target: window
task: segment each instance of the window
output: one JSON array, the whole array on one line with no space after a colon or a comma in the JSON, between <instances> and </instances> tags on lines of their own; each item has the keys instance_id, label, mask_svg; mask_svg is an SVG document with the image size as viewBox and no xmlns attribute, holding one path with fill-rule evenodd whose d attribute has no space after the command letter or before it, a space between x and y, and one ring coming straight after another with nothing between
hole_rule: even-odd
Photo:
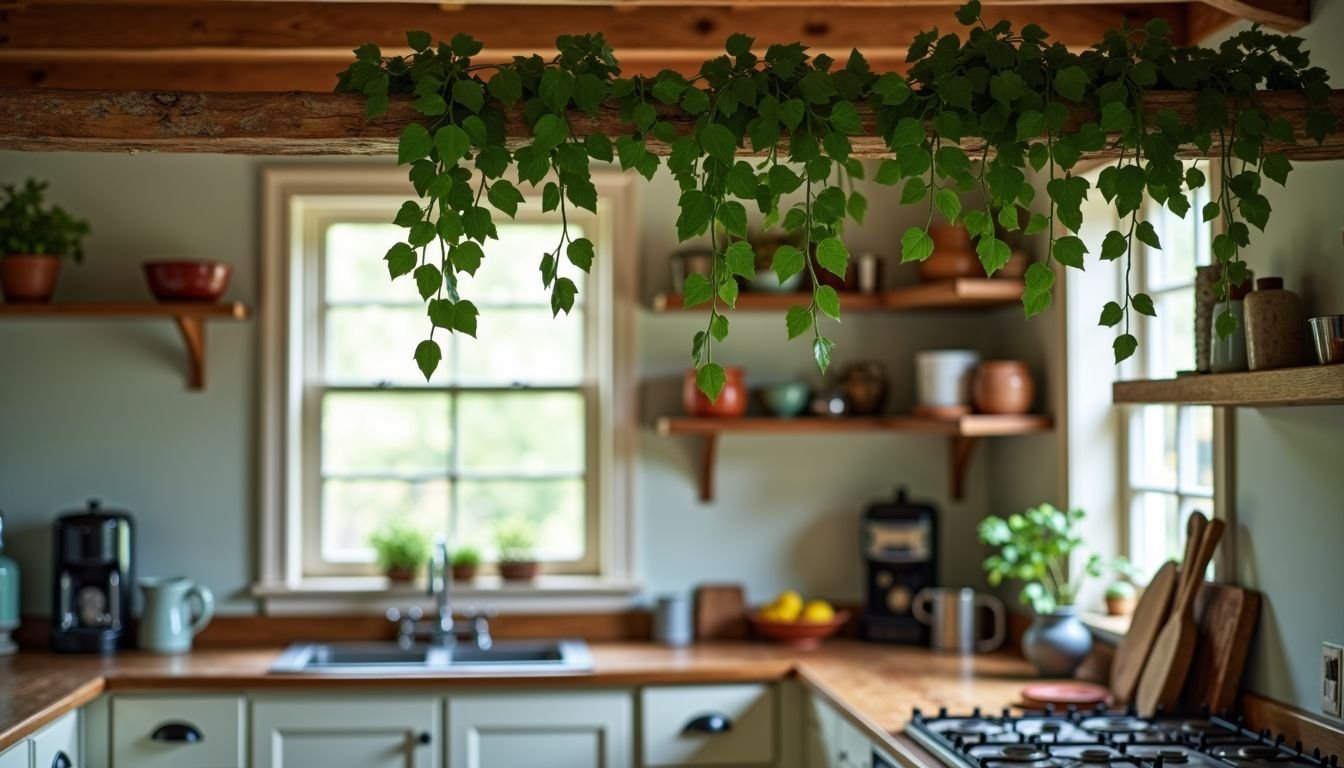
<instances>
[{"instance_id":1,"label":"window","mask_svg":"<svg viewBox=\"0 0 1344 768\"><path fill-rule=\"evenodd\" d=\"M625 334L616 319L625 301L615 290L617 242L631 239L625 181L613 174L598 181L601 216L569 211L569 233L593 240L598 254L592 275L572 274L581 291L572 313L554 319L536 267L541 254L556 247L561 229L558 216L524 204L515 219L496 216L499 238L485 245L485 259L476 276L461 276L459 288L482 312L476 338L435 330L444 360L427 383L412 360L413 346L431 332L423 303L409 277L389 282L382 256L406 231L389 223L411 191L402 171L334 166L267 170L268 242L281 245L265 307L282 320L266 322L268 373L267 419L285 428L266 437L282 467L263 466L266 514L262 580L299 583L316 578L375 575L368 537L385 520L405 519L428 533L445 533L453 546L471 545L493 560L495 528L523 524L534 532L544 573L608 577L629 567L622 522L624 481L615 458L626 397L615 359Z\"/></svg>"},{"instance_id":2,"label":"window","mask_svg":"<svg viewBox=\"0 0 1344 768\"><path fill-rule=\"evenodd\" d=\"M1183 556L1186 519L1195 510L1214 516L1214 420L1212 407L1154 405L1129 407L1122 436L1122 502L1127 513L1125 551L1145 580L1167 560ZM1139 350L1122 371L1125 378L1168 378L1195 368L1195 269L1210 262L1212 237L1209 224L1202 222L1199 212L1208 199L1208 186L1191 194L1191 211L1184 219L1150 201L1144 215L1157 229L1163 247L1161 251L1138 246L1132 277L1133 290L1151 295L1157 316L1152 318L1135 314Z\"/></svg>"}]
</instances>

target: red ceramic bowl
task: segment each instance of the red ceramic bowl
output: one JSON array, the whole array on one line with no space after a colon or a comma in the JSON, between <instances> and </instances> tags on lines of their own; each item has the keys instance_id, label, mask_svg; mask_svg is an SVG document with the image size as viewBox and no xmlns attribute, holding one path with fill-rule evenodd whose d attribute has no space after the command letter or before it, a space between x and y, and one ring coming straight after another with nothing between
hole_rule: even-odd
<instances>
[{"instance_id":1,"label":"red ceramic bowl","mask_svg":"<svg viewBox=\"0 0 1344 768\"><path fill-rule=\"evenodd\" d=\"M218 262L181 260L177 261L151 261L143 264L149 287L153 295L160 301L189 301L212 302L217 301L227 288L231 273L230 265Z\"/></svg>"},{"instance_id":2,"label":"red ceramic bowl","mask_svg":"<svg viewBox=\"0 0 1344 768\"><path fill-rule=\"evenodd\" d=\"M755 612L749 613L747 619L758 633L774 641L802 650L810 650L819 647L822 641L838 632L850 619L849 611L839 610L832 621L827 623L809 622L781 622L765 619Z\"/></svg>"}]
</instances>

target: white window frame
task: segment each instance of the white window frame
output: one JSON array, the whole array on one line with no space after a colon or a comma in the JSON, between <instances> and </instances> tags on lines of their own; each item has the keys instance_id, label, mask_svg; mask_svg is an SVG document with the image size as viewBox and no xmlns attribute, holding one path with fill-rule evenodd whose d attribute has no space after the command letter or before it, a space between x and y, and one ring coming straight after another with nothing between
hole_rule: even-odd
<instances>
[{"instance_id":1,"label":"white window frame","mask_svg":"<svg viewBox=\"0 0 1344 768\"><path fill-rule=\"evenodd\" d=\"M392 197L404 200L415 197L403 168L387 165L316 164L266 167L262 172L262 253L259 320L262 360L258 581L252 592L267 601L267 610L306 610L338 600L403 598L420 590L412 587L389 591L380 577L319 577L304 572L305 512L303 460L314 453L304 448L304 350L291 349L287 331L293 323L317 323L317 303L301 295L318 260L312 234L302 229L313 224L315 210L334 208L343 200ZM507 593L521 606L538 599L548 608L563 598L587 606L598 600L625 600L637 590L633 514L634 455L637 438L634 389L636 292L635 279L638 203L634 181L629 175L595 169L593 177L601 205L586 225L595 228L597 252L585 308L593 328L611 330L588 334L595 360L608 361L594 375L605 377L602 397L588 398L597 443L588 450L596 462L588 491L597 498L596 554L598 575L545 575L531 587L500 587L490 579L457 593L481 593L493 601Z\"/></svg>"}]
</instances>

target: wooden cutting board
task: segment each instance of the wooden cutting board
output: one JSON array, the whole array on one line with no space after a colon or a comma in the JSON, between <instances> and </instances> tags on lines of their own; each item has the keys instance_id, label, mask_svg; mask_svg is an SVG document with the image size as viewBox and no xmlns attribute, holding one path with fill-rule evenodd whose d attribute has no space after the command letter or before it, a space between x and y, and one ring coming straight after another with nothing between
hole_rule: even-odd
<instances>
[{"instance_id":1,"label":"wooden cutting board","mask_svg":"<svg viewBox=\"0 0 1344 768\"><path fill-rule=\"evenodd\" d=\"M1135 699L1139 715L1145 717L1153 716L1159 707L1170 711L1177 705L1195 654L1198 631L1194 620L1193 605L1199 587L1203 582L1203 575L1222 535L1224 524L1219 520L1213 520L1206 526L1196 557L1184 563L1176 598L1172 606L1170 617L1155 641L1141 677Z\"/></svg>"},{"instance_id":2,"label":"wooden cutting board","mask_svg":"<svg viewBox=\"0 0 1344 768\"><path fill-rule=\"evenodd\" d=\"M740 640L746 638L745 601L743 587L735 584L708 584L697 587L694 594L694 632L697 640Z\"/></svg>"},{"instance_id":3,"label":"wooden cutting board","mask_svg":"<svg viewBox=\"0 0 1344 768\"><path fill-rule=\"evenodd\" d=\"M1172 560L1161 567L1145 590L1131 618L1130 626L1116 648L1110 669L1109 684L1116 703L1127 704L1132 700L1153 644L1166 621L1178 580L1178 565ZM1207 521L1201 513L1195 512L1190 517L1187 527L1186 561L1192 559Z\"/></svg>"},{"instance_id":4,"label":"wooden cutting board","mask_svg":"<svg viewBox=\"0 0 1344 768\"><path fill-rule=\"evenodd\" d=\"M1230 710L1236 703L1236 696L1258 616L1262 596L1256 592L1229 585L1203 583L1193 604L1197 630L1196 650L1181 699L1182 711L1198 711L1206 705L1214 712Z\"/></svg>"}]
</instances>

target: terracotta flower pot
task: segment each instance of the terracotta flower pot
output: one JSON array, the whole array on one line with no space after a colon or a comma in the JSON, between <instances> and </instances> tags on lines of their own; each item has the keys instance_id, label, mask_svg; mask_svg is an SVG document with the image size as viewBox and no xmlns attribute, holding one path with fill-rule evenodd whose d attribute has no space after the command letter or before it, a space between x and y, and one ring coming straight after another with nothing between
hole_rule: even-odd
<instances>
[{"instance_id":1,"label":"terracotta flower pot","mask_svg":"<svg viewBox=\"0 0 1344 768\"><path fill-rule=\"evenodd\" d=\"M536 578L539 570L539 563L534 561L517 561L513 562L501 562L498 567L501 577L506 581L530 581Z\"/></svg>"},{"instance_id":2,"label":"terracotta flower pot","mask_svg":"<svg viewBox=\"0 0 1344 768\"><path fill-rule=\"evenodd\" d=\"M416 569L408 567L395 567L393 568L388 568L385 572L386 577L391 581L395 583L405 583L413 581L416 576Z\"/></svg>"},{"instance_id":3,"label":"terracotta flower pot","mask_svg":"<svg viewBox=\"0 0 1344 768\"><path fill-rule=\"evenodd\" d=\"M748 394L745 382L745 370L739 367L726 367L726 380L717 400L712 402L696 387L696 369L688 369L684 377L682 398L685 411L689 416L702 417L741 417L748 407Z\"/></svg>"},{"instance_id":4,"label":"terracotta flower pot","mask_svg":"<svg viewBox=\"0 0 1344 768\"><path fill-rule=\"evenodd\" d=\"M978 411L988 414L1023 414L1030 410L1034 396L1034 383L1027 365L1021 361L1003 360L993 360L981 363L977 370L972 383L972 399Z\"/></svg>"},{"instance_id":5,"label":"terracotta flower pot","mask_svg":"<svg viewBox=\"0 0 1344 768\"><path fill-rule=\"evenodd\" d=\"M61 265L60 257L49 255L34 255L18 254L0 257L0 288L6 301L13 303L45 303L50 301L54 292Z\"/></svg>"},{"instance_id":6,"label":"terracotta flower pot","mask_svg":"<svg viewBox=\"0 0 1344 768\"><path fill-rule=\"evenodd\" d=\"M979 259L972 246L969 232L962 226L934 226L928 231L935 245L931 256L918 265L920 279L926 281L942 280L969 277L984 277L984 271Z\"/></svg>"},{"instance_id":7,"label":"terracotta flower pot","mask_svg":"<svg viewBox=\"0 0 1344 768\"><path fill-rule=\"evenodd\" d=\"M475 564L462 564L460 565L456 564L451 566L452 578L455 581L468 582L475 580L479 567Z\"/></svg>"},{"instance_id":8,"label":"terracotta flower pot","mask_svg":"<svg viewBox=\"0 0 1344 768\"><path fill-rule=\"evenodd\" d=\"M1126 616L1132 614L1136 605L1136 598L1132 597L1108 597L1105 598L1107 614L1113 616Z\"/></svg>"}]
</instances>

